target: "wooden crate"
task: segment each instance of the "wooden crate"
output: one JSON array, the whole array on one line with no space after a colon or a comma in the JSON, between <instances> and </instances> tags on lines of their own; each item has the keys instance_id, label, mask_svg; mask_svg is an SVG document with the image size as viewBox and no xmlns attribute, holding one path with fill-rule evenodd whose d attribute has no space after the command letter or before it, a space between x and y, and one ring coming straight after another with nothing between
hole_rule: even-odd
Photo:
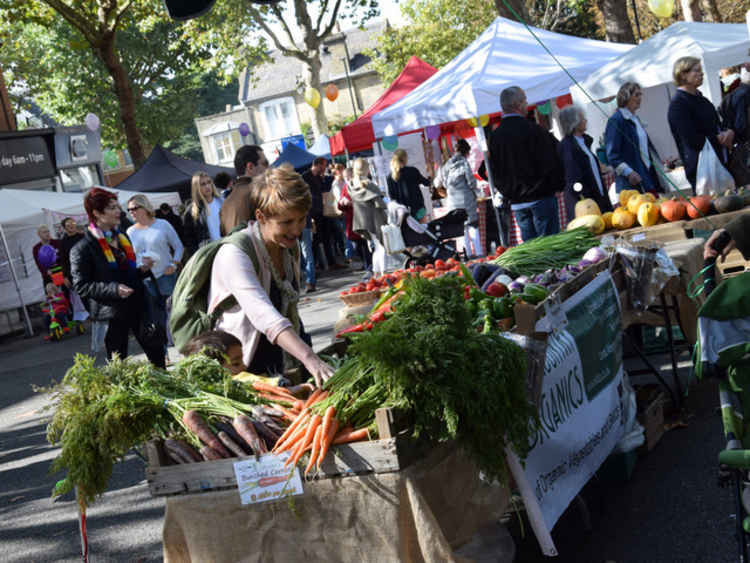
<instances>
[{"instance_id":1,"label":"wooden crate","mask_svg":"<svg viewBox=\"0 0 750 563\"><path fill-rule=\"evenodd\" d=\"M332 455L326 457L316 478L327 478L398 471L409 466L427 451L427 445L416 442L408 437L402 426L408 423L408 419L403 413L389 409L378 409L375 414L381 439L340 445L331 448ZM234 463L249 456L186 464L172 464L164 451L161 440L152 440L146 444L148 463L146 477L152 496L166 496L196 493L236 488L237 484L234 469ZM276 455L268 453L257 457Z\"/></svg>"},{"instance_id":2,"label":"wooden crate","mask_svg":"<svg viewBox=\"0 0 750 563\"><path fill-rule=\"evenodd\" d=\"M612 234L629 242L636 243L645 241L652 242L667 242L688 239L685 227L687 221L676 221L672 222L654 225L650 227L637 227L617 232L609 232L604 234Z\"/></svg>"},{"instance_id":3,"label":"wooden crate","mask_svg":"<svg viewBox=\"0 0 750 563\"><path fill-rule=\"evenodd\" d=\"M545 306L543 302L536 305L532 305L525 303L519 303L514 306L515 326L514 331L521 334L541 339L546 339L546 334L542 333L536 333L535 329L537 321L545 315ZM577 276L573 280L561 285L557 291L561 302L567 299L593 280L595 276L609 267L609 260L603 260L586 268Z\"/></svg>"},{"instance_id":4,"label":"wooden crate","mask_svg":"<svg viewBox=\"0 0 750 563\"><path fill-rule=\"evenodd\" d=\"M737 217L750 212L750 207L746 207L737 211L722 214L710 215L705 218L700 218L688 221L685 222L684 228L688 231L698 230L699 231L711 231L725 227L730 222Z\"/></svg>"}]
</instances>

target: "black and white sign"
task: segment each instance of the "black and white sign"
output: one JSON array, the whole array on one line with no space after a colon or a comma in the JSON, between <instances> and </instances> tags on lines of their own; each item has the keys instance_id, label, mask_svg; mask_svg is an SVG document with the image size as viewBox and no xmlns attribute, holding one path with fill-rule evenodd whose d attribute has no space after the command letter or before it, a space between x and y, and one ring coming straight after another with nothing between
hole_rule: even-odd
<instances>
[{"instance_id":1,"label":"black and white sign","mask_svg":"<svg viewBox=\"0 0 750 563\"><path fill-rule=\"evenodd\" d=\"M28 137L18 137L6 139L0 139L0 185L5 185L55 176L55 168L48 145L44 137L40 136L30 136Z\"/></svg>"}]
</instances>

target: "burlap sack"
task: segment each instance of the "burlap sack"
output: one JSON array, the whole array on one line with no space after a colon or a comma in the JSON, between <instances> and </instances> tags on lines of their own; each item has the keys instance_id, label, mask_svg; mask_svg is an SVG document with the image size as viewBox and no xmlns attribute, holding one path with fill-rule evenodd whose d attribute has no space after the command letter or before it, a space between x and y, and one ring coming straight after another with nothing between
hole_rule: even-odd
<instances>
[{"instance_id":1,"label":"burlap sack","mask_svg":"<svg viewBox=\"0 0 750 563\"><path fill-rule=\"evenodd\" d=\"M432 562L469 561L453 554L453 549L469 541L481 527L497 521L508 504L508 489L481 483L476 467L457 448L439 447L420 463L399 472L327 479L305 483L304 494L291 499L243 506L236 490L168 498L163 533L165 562L261 562L265 563L318 562Z\"/></svg>"}]
</instances>

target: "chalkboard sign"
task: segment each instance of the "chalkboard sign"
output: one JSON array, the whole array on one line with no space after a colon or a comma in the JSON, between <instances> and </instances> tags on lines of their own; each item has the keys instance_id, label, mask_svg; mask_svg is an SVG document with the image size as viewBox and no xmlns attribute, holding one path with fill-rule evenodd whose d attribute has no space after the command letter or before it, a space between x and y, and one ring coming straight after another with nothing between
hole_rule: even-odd
<instances>
[{"instance_id":1,"label":"chalkboard sign","mask_svg":"<svg viewBox=\"0 0 750 563\"><path fill-rule=\"evenodd\" d=\"M0 139L0 184L5 185L55 176L55 168L46 139L41 136L30 136L5 139Z\"/></svg>"}]
</instances>

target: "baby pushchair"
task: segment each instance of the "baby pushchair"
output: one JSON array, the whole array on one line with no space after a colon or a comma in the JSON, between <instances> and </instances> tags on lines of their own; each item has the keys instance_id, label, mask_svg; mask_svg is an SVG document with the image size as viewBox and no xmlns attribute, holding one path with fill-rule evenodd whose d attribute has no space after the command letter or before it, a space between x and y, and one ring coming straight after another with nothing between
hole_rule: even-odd
<instances>
[{"instance_id":1,"label":"baby pushchair","mask_svg":"<svg viewBox=\"0 0 750 563\"><path fill-rule=\"evenodd\" d=\"M464 236L464 225L467 218L466 210L456 208L445 215L426 224L420 223L409 215L401 222L401 232L406 248L402 253L406 256L404 267L423 266L438 259L445 260L451 258L459 259L461 255L456 249L455 243L451 239Z\"/></svg>"},{"instance_id":2,"label":"baby pushchair","mask_svg":"<svg viewBox=\"0 0 750 563\"><path fill-rule=\"evenodd\" d=\"M731 485L734 491L736 510L736 531L741 562L748 562L747 536L750 528L750 271L730 278L715 287L714 274L714 258L706 261L704 273L706 291L709 295L698 313L699 336L694 360L696 372L699 377L718 377L722 420L726 443L725 449L719 453L719 483L724 486ZM727 245L728 238L719 237L713 246L719 252Z\"/></svg>"}]
</instances>

